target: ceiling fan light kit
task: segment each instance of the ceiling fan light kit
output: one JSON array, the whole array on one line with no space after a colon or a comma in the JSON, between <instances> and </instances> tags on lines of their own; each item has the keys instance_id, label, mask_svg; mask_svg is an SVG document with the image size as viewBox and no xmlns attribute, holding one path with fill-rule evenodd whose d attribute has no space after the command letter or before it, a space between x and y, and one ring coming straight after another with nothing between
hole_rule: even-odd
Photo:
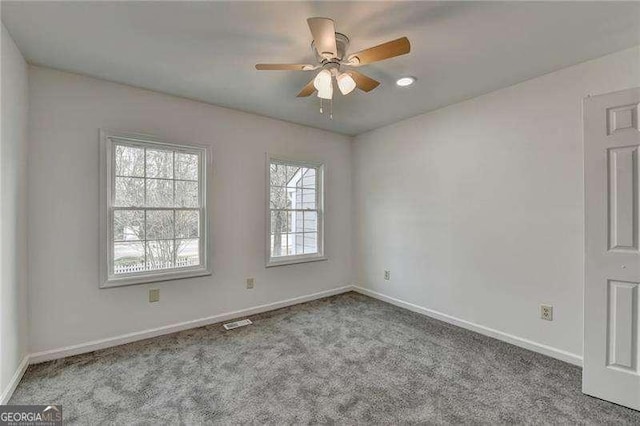
<instances>
[{"instance_id":1,"label":"ceiling fan light kit","mask_svg":"<svg viewBox=\"0 0 640 426\"><path fill-rule=\"evenodd\" d=\"M335 31L335 22L329 18L316 17L306 19L313 38L311 45L318 64L256 64L256 70L277 70L310 71L321 68L317 75L299 92L298 97L307 97L316 92L321 101L320 113L324 112L321 104L323 99L332 101L333 95L333 81L335 77L338 88L343 95L347 95L357 88L365 92L369 92L377 87L381 83L354 70L341 71L341 67L357 67L410 53L410 41L404 37L367 49L346 56L349 45L349 38L345 35Z\"/></svg>"}]
</instances>

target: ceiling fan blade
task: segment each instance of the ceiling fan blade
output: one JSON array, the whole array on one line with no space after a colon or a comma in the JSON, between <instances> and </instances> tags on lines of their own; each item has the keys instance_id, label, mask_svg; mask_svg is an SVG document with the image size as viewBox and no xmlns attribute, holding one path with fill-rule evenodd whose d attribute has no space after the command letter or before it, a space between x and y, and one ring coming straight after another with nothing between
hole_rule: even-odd
<instances>
[{"instance_id":1,"label":"ceiling fan blade","mask_svg":"<svg viewBox=\"0 0 640 426\"><path fill-rule=\"evenodd\" d=\"M406 36L398 39L367 49L349 55L349 60L351 66L357 66L371 63L387 59L406 54L410 52L410 43Z\"/></svg>"},{"instance_id":2,"label":"ceiling fan blade","mask_svg":"<svg viewBox=\"0 0 640 426\"><path fill-rule=\"evenodd\" d=\"M314 40L315 47L319 54L330 59L337 56L337 50L335 34L335 25L333 20L329 18L313 17L315 18L308 18L307 21Z\"/></svg>"},{"instance_id":3,"label":"ceiling fan blade","mask_svg":"<svg viewBox=\"0 0 640 426\"><path fill-rule=\"evenodd\" d=\"M314 86L314 82L315 78L314 78L305 86L297 96L298 97L307 97L314 93L317 90Z\"/></svg>"},{"instance_id":4,"label":"ceiling fan blade","mask_svg":"<svg viewBox=\"0 0 640 426\"><path fill-rule=\"evenodd\" d=\"M255 67L258 70L285 70L302 71L313 70L317 67L309 64L256 64Z\"/></svg>"},{"instance_id":5,"label":"ceiling fan blade","mask_svg":"<svg viewBox=\"0 0 640 426\"><path fill-rule=\"evenodd\" d=\"M347 73L350 74L356 83L357 88L365 92L368 92L376 88L379 84L381 83L363 74L352 70L347 71Z\"/></svg>"}]
</instances>

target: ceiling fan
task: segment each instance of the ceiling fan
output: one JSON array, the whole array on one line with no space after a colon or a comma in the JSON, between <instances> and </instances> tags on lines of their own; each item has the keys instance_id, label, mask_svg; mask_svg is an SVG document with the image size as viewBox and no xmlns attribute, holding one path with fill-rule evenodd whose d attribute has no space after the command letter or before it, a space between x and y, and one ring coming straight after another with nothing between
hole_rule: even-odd
<instances>
[{"instance_id":1,"label":"ceiling fan","mask_svg":"<svg viewBox=\"0 0 640 426\"><path fill-rule=\"evenodd\" d=\"M369 64L409 53L410 49L410 41L404 37L367 49L347 55L349 39L346 35L335 31L335 23L331 18L314 17L307 20L313 39L311 46L315 54L318 64L256 64L256 70L276 70L309 71L321 69L314 78L299 92L298 97L307 97L317 91L317 95L321 100L320 112L322 113L322 99L333 100L333 79L335 78L338 88L344 96L350 93L356 88L368 93L381 83L351 68ZM343 66L347 70L340 70Z\"/></svg>"}]
</instances>

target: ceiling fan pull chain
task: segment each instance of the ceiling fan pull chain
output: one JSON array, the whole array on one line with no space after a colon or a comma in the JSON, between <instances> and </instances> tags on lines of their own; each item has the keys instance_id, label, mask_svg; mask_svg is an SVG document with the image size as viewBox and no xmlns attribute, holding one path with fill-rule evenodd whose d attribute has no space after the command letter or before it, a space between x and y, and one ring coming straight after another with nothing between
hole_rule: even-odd
<instances>
[{"instance_id":1,"label":"ceiling fan pull chain","mask_svg":"<svg viewBox=\"0 0 640 426\"><path fill-rule=\"evenodd\" d=\"M322 98L320 98L320 113L323 114Z\"/></svg>"},{"instance_id":2,"label":"ceiling fan pull chain","mask_svg":"<svg viewBox=\"0 0 640 426\"><path fill-rule=\"evenodd\" d=\"M330 99L330 118L332 121L333 117L332 110L333 101L334 100Z\"/></svg>"}]
</instances>

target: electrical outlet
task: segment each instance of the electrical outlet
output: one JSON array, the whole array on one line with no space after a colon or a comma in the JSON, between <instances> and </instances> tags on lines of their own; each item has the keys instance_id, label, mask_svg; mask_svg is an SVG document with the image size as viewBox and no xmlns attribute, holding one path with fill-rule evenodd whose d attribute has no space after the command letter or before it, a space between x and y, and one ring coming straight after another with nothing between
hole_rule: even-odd
<instances>
[{"instance_id":1,"label":"electrical outlet","mask_svg":"<svg viewBox=\"0 0 640 426\"><path fill-rule=\"evenodd\" d=\"M541 319L549 321L553 321L553 306L551 305L540 305L540 315Z\"/></svg>"},{"instance_id":2,"label":"electrical outlet","mask_svg":"<svg viewBox=\"0 0 640 426\"><path fill-rule=\"evenodd\" d=\"M390 280L390 272L389 270L385 270L384 273L384 279L386 280Z\"/></svg>"},{"instance_id":3,"label":"electrical outlet","mask_svg":"<svg viewBox=\"0 0 640 426\"><path fill-rule=\"evenodd\" d=\"M254 287L254 278L247 278L246 281L246 288L249 289L253 289Z\"/></svg>"},{"instance_id":4,"label":"electrical outlet","mask_svg":"<svg viewBox=\"0 0 640 426\"><path fill-rule=\"evenodd\" d=\"M149 289L149 302L158 302L160 297L159 289Z\"/></svg>"}]
</instances>

